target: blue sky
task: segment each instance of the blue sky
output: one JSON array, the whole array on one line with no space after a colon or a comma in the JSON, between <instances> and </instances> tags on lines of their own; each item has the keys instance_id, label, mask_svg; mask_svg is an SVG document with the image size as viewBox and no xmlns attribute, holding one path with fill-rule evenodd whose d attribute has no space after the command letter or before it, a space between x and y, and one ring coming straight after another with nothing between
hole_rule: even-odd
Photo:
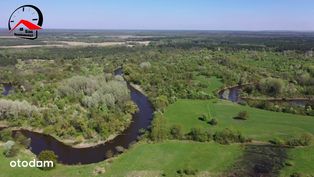
<instances>
[{"instance_id":1,"label":"blue sky","mask_svg":"<svg viewBox=\"0 0 314 177\"><path fill-rule=\"evenodd\" d=\"M32 4L37 6L44 12L44 28L83 29L158 29L173 30L177 29L186 30L285 30L314 31L314 0L85 0L87 1L79 0L0 0L0 28L6 28L8 19L10 15L17 7L27 4Z\"/></svg>"}]
</instances>

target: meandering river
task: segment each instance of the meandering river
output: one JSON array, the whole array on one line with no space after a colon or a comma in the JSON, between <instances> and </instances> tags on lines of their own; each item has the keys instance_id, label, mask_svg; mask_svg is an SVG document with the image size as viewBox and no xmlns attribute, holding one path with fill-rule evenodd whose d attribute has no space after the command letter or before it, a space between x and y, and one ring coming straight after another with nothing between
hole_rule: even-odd
<instances>
[{"instance_id":1,"label":"meandering river","mask_svg":"<svg viewBox=\"0 0 314 177\"><path fill-rule=\"evenodd\" d=\"M139 107L139 111L133 115L133 118L131 123L127 129L119 135L113 139L107 142L93 147L83 148L74 148L63 143L57 140L52 136L39 133L33 132L26 130L21 130L22 133L27 137L31 139L30 148L33 153L37 155L44 150L50 150L54 151L57 156L60 163L71 165L78 164L87 164L99 162L107 159L106 155L107 155L110 150L114 154L119 154L117 147L122 147L126 150L131 145L137 141L139 134L140 129L146 129L150 126L153 116L154 109L148 98L139 91L134 88L128 84L133 102ZM123 73L122 69L118 69L115 71L115 75L122 75Z\"/></svg>"}]
</instances>

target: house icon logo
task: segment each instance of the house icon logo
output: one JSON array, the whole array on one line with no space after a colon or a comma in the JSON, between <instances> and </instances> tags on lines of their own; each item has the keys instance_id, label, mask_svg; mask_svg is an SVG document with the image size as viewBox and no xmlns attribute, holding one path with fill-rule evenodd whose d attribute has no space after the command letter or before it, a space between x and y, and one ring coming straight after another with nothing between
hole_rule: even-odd
<instances>
[{"instance_id":1,"label":"house icon logo","mask_svg":"<svg viewBox=\"0 0 314 177\"><path fill-rule=\"evenodd\" d=\"M43 15L39 8L35 6L31 5L25 5L16 9L11 15L8 22L8 28L11 34L12 32L14 36L20 37L26 39L30 39L35 40L38 36L38 31L42 29L43 21Z\"/></svg>"}]
</instances>

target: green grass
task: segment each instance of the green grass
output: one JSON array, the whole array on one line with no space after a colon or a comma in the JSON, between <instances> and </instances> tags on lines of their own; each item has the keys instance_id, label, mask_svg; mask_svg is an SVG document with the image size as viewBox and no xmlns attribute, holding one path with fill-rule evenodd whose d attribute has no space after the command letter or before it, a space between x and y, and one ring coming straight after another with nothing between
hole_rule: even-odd
<instances>
[{"instance_id":1,"label":"green grass","mask_svg":"<svg viewBox=\"0 0 314 177\"><path fill-rule=\"evenodd\" d=\"M93 172L96 167L105 167L106 173L99 176L108 176L123 177L133 173L135 175L140 172L149 176L153 174L158 174L165 173L170 176L174 176L177 170L188 167L201 171L205 171L211 174L216 174L221 173L228 169L242 153L242 150L240 146L236 145L225 146L213 143L181 142L173 141L157 144L139 144L115 159L111 163L105 162L101 162L96 164L75 166L70 166L58 165L55 170L47 171L42 171L36 168L11 168L9 164L11 160L29 160L33 159L33 154L22 152L18 157L10 158L5 158L2 154L3 150L0 146L0 177L70 177L80 177L93 176Z\"/></svg>"},{"instance_id":2,"label":"green grass","mask_svg":"<svg viewBox=\"0 0 314 177\"><path fill-rule=\"evenodd\" d=\"M187 132L194 127L200 127L206 129L210 129L213 131L229 128L238 130L244 134L244 135L257 140L267 141L275 137L282 138L287 138L293 136L297 136L305 132L314 133L314 117L305 116L274 112L262 110L245 106L243 106L226 101L218 101L216 104L210 101L194 100L178 100L177 102L169 106L166 110L165 115L169 124L171 125L176 124L181 124L185 132ZM198 117L208 113L208 109L210 109L210 114L218 120L218 125L213 127L205 122L198 120ZM245 121L237 120L233 119L239 112L244 110L249 112L249 119Z\"/></svg>"},{"instance_id":3,"label":"green grass","mask_svg":"<svg viewBox=\"0 0 314 177\"><path fill-rule=\"evenodd\" d=\"M174 176L177 170L188 167L202 171L206 171L211 174L215 174L223 172L228 169L242 153L240 146L237 145L225 146L213 143L180 142L174 141L157 144L145 144L139 145L125 154L116 159L108 171L108 176L124 176L133 171L157 171L165 173L169 176Z\"/></svg>"},{"instance_id":4,"label":"green grass","mask_svg":"<svg viewBox=\"0 0 314 177\"><path fill-rule=\"evenodd\" d=\"M204 93L212 94L212 92L213 92L220 88L224 85L221 80L221 79L218 78L214 76L209 78L208 78L204 76L198 76L197 79L197 81L205 85L207 85L207 88L204 88L202 91L206 92Z\"/></svg>"},{"instance_id":5,"label":"green grass","mask_svg":"<svg viewBox=\"0 0 314 177\"><path fill-rule=\"evenodd\" d=\"M286 166L281 172L281 176L284 177L289 176L294 173L298 172L299 173L304 174L304 176L314 176L314 147L312 146L310 147L299 148L289 149L288 153L289 159L289 160L292 164L292 166Z\"/></svg>"}]
</instances>

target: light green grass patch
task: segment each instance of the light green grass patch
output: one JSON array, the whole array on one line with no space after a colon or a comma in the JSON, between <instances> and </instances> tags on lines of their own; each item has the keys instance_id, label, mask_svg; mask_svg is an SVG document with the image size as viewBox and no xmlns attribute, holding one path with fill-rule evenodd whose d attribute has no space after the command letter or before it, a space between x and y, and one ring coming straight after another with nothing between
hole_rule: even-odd
<instances>
[{"instance_id":1,"label":"light green grass patch","mask_svg":"<svg viewBox=\"0 0 314 177\"><path fill-rule=\"evenodd\" d=\"M197 79L197 81L203 84L207 85L207 88L205 88L201 91L204 91L206 93L211 94L215 91L222 87L224 85L221 80L222 79L216 78L218 77L213 76L209 78L204 76L198 76Z\"/></svg>"},{"instance_id":2,"label":"light green grass patch","mask_svg":"<svg viewBox=\"0 0 314 177\"><path fill-rule=\"evenodd\" d=\"M110 166L107 175L121 177L140 171L161 171L168 176L175 176L177 170L183 169L187 167L201 171L207 171L213 174L221 173L228 169L242 154L241 146L235 145L225 146L214 143L181 142L177 141L168 142L157 144L140 144L116 159L114 161Z\"/></svg>"},{"instance_id":3,"label":"light green grass patch","mask_svg":"<svg viewBox=\"0 0 314 177\"><path fill-rule=\"evenodd\" d=\"M288 160L291 164L292 162L292 166L287 166L281 171L281 175L279 176L284 177L289 176L294 173L300 173L304 175L305 176L314 176L314 147L312 146L310 147L306 147L290 149L288 151Z\"/></svg>"},{"instance_id":4,"label":"light green grass patch","mask_svg":"<svg viewBox=\"0 0 314 177\"><path fill-rule=\"evenodd\" d=\"M306 132L314 134L313 124L314 126L314 117L282 113L267 111L240 105L232 103L228 101L219 101L215 103L205 100L178 100L177 102L169 106L165 111L165 115L170 126L176 124L181 125L186 133L192 128L199 127L206 129L212 130L213 132L227 128L238 130L248 137L258 140L268 141L275 137L282 138L294 137ZM219 121L217 126L212 126L198 119L203 114L208 114L210 108L210 114ZM241 111L247 111L249 114L249 120L235 120L234 117Z\"/></svg>"}]
</instances>

